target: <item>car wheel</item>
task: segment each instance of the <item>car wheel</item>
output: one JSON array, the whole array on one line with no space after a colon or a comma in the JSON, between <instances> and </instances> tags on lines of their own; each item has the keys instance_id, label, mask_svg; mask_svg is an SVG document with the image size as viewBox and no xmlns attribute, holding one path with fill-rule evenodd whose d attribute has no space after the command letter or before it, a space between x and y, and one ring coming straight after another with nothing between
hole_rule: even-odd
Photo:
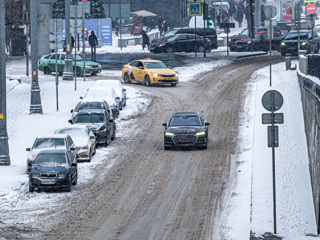
<instances>
[{"instance_id":1,"label":"car wheel","mask_svg":"<svg viewBox=\"0 0 320 240\"><path fill-rule=\"evenodd\" d=\"M71 192L71 186L72 184L71 177L69 174L68 182L68 186L66 187L66 191L69 192Z\"/></svg>"},{"instance_id":2,"label":"car wheel","mask_svg":"<svg viewBox=\"0 0 320 240\"><path fill-rule=\"evenodd\" d=\"M176 83L172 83L171 86L174 87L178 84Z\"/></svg>"},{"instance_id":3,"label":"car wheel","mask_svg":"<svg viewBox=\"0 0 320 240\"><path fill-rule=\"evenodd\" d=\"M116 136L116 132L115 130L111 138L112 141L115 140Z\"/></svg>"},{"instance_id":4,"label":"car wheel","mask_svg":"<svg viewBox=\"0 0 320 240\"><path fill-rule=\"evenodd\" d=\"M145 77L144 84L147 86L151 86L150 79L149 75L146 75Z\"/></svg>"},{"instance_id":5,"label":"car wheel","mask_svg":"<svg viewBox=\"0 0 320 240\"><path fill-rule=\"evenodd\" d=\"M30 182L29 184L29 192L34 192L34 188L30 185Z\"/></svg>"},{"instance_id":6,"label":"car wheel","mask_svg":"<svg viewBox=\"0 0 320 240\"><path fill-rule=\"evenodd\" d=\"M198 51L199 49L199 52L203 53L205 49L204 46L199 46Z\"/></svg>"},{"instance_id":7,"label":"car wheel","mask_svg":"<svg viewBox=\"0 0 320 240\"><path fill-rule=\"evenodd\" d=\"M83 74L82 69L78 67L76 69L76 75L77 77L81 77Z\"/></svg>"},{"instance_id":8,"label":"car wheel","mask_svg":"<svg viewBox=\"0 0 320 240\"><path fill-rule=\"evenodd\" d=\"M166 52L169 53L173 53L174 51L173 47L169 46L168 48L167 46Z\"/></svg>"},{"instance_id":9,"label":"car wheel","mask_svg":"<svg viewBox=\"0 0 320 240\"><path fill-rule=\"evenodd\" d=\"M50 75L51 74L51 70L47 67L45 67L44 70L44 74L46 75Z\"/></svg>"},{"instance_id":10,"label":"car wheel","mask_svg":"<svg viewBox=\"0 0 320 240\"><path fill-rule=\"evenodd\" d=\"M281 55L284 56L286 55L286 52L281 51Z\"/></svg>"},{"instance_id":11,"label":"car wheel","mask_svg":"<svg viewBox=\"0 0 320 240\"><path fill-rule=\"evenodd\" d=\"M124 79L125 83L131 83L131 81L130 81L128 73L125 73L124 75Z\"/></svg>"},{"instance_id":12,"label":"car wheel","mask_svg":"<svg viewBox=\"0 0 320 240\"><path fill-rule=\"evenodd\" d=\"M205 145L200 148L202 149L207 149L207 142Z\"/></svg>"},{"instance_id":13,"label":"car wheel","mask_svg":"<svg viewBox=\"0 0 320 240\"><path fill-rule=\"evenodd\" d=\"M167 146L164 146L164 150L171 150L171 147Z\"/></svg>"}]
</instances>

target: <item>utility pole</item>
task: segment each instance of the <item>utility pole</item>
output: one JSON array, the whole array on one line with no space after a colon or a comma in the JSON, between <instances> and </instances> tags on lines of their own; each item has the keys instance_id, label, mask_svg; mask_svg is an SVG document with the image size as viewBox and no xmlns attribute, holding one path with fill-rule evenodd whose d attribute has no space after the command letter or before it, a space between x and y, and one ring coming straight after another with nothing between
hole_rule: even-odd
<instances>
[{"instance_id":1,"label":"utility pole","mask_svg":"<svg viewBox=\"0 0 320 240\"><path fill-rule=\"evenodd\" d=\"M31 2L30 0L31 24L31 55L32 75L31 96L30 114L43 114L41 102L40 90L38 82L38 44L37 27L38 0L32 0Z\"/></svg>"},{"instance_id":2,"label":"utility pole","mask_svg":"<svg viewBox=\"0 0 320 240\"><path fill-rule=\"evenodd\" d=\"M71 1L69 0L65 0L65 30L66 52L65 63L63 76L63 80L74 80L73 77L73 69L72 62L73 62L71 54L71 49L70 45L71 43L70 24L70 7Z\"/></svg>"},{"instance_id":3,"label":"utility pole","mask_svg":"<svg viewBox=\"0 0 320 240\"><path fill-rule=\"evenodd\" d=\"M0 59L0 165L10 165L9 148L8 144L7 125L6 118L7 120L6 109L6 61L4 55L5 57L5 13L4 0L0 0L0 55L2 56Z\"/></svg>"}]
</instances>

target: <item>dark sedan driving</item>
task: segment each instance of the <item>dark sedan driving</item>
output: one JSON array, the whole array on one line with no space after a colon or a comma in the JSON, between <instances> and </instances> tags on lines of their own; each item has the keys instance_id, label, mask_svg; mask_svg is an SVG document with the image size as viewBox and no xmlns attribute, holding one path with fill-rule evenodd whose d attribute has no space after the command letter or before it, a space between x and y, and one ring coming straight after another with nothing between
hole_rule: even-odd
<instances>
[{"instance_id":1,"label":"dark sedan driving","mask_svg":"<svg viewBox=\"0 0 320 240\"><path fill-rule=\"evenodd\" d=\"M206 122L202 114L197 112L181 112L177 113L174 113L168 123L161 124L166 127L164 131L164 149L168 150L174 147L198 147L202 149L207 149L208 137L208 125L211 123Z\"/></svg>"}]
</instances>

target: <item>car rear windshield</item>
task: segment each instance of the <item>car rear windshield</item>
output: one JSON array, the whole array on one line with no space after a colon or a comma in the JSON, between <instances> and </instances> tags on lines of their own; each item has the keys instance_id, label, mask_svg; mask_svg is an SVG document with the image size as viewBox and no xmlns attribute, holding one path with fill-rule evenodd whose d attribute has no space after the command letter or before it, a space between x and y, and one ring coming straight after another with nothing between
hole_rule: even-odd
<instances>
[{"instance_id":1,"label":"car rear windshield","mask_svg":"<svg viewBox=\"0 0 320 240\"><path fill-rule=\"evenodd\" d=\"M103 103L101 102L81 102L80 104L79 102L75 108L76 113L77 112L81 110L90 109L104 109L103 107Z\"/></svg>"},{"instance_id":2,"label":"car rear windshield","mask_svg":"<svg viewBox=\"0 0 320 240\"><path fill-rule=\"evenodd\" d=\"M104 123L106 120L104 114L79 114L81 115L77 115L74 120L74 123Z\"/></svg>"},{"instance_id":3,"label":"car rear windshield","mask_svg":"<svg viewBox=\"0 0 320 240\"><path fill-rule=\"evenodd\" d=\"M68 164L65 154L42 154L40 153L37 157L34 163L34 165L49 166L67 166Z\"/></svg>"},{"instance_id":4,"label":"car rear windshield","mask_svg":"<svg viewBox=\"0 0 320 240\"><path fill-rule=\"evenodd\" d=\"M201 122L199 118L200 117L194 116L181 116L177 117L172 117L170 122L169 125L170 126L201 126Z\"/></svg>"},{"instance_id":5,"label":"car rear windshield","mask_svg":"<svg viewBox=\"0 0 320 240\"><path fill-rule=\"evenodd\" d=\"M169 68L162 62L146 62L144 63L146 68L147 69L162 69Z\"/></svg>"},{"instance_id":6,"label":"car rear windshield","mask_svg":"<svg viewBox=\"0 0 320 240\"><path fill-rule=\"evenodd\" d=\"M42 149L46 148L59 149L64 149L66 148L65 139L63 138L38 138L34 144L33 149Z\"/></svg>"},{"instance_id":7,"label":"car rear windshield","mask_svg":"<svg viewBox=\"0 0 320 240\"><path fill-rule=\"evenodd\" d=\"M66 134L72 137L73 138L79 138L77 137L83 138L87 138L88 136L85 129L68 128L64 128L62 129L57 129L59 130L55 131L55 134Z\"/></svg>"},{"instance_id":8,"label":"car rear windshield","mask_svg":"<svg viewBox=\"0 0 320 240\"><path fill-rule=\"evenodd\" d=\"M291 32L290 34L290 32L286 35L285 39L288 40L298 40L298 32ZM308 39L308 33L302 32L300 32L300 38L301 40L305 40Z\"/></svg>"}]
</instances>

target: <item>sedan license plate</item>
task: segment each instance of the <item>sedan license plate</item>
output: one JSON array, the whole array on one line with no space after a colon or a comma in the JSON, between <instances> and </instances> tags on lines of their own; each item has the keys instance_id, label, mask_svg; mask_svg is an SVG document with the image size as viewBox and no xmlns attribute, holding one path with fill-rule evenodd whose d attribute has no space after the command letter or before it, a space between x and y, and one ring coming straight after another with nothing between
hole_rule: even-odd
<instances>
[{"instance_id":1,"label":"sedan license plate","mask_svg":"<svg viewBox=\"0 0 320 240\"><path fill-rule=\"evenodd\" d=\"M55 179L42 179L41 182L42 185L54 185L55 183Z\"/></svg>"},{"instance_id":2,"label":"sedan license plate","mask_svg":"<svg viewBox=\"0 0 320 240\"><path fill-rule=\"evenodd\" d=\"M181 143L190 143L191 141L191 139L189 138L180 138L179 141Z\"/></svg>"},{"instance_id":3,"label":"sedan license plate","mask_svg":"<svg viewBox=\"0 0 320 240\"><path fill-rule=\"evenodd\" d=\"M242 48L242 46L237 46L237 48Z\"/></svg>"},{"instance_id":4,"label":"sedan license plate","mask_svg":"<svg viewBox=\"0 0 320 240\"><path fill-rule=\"evenodd\" d=\"M166 80L172 80L172 78L170 77L166 77Z\"/></svg>"}]
</instances>

